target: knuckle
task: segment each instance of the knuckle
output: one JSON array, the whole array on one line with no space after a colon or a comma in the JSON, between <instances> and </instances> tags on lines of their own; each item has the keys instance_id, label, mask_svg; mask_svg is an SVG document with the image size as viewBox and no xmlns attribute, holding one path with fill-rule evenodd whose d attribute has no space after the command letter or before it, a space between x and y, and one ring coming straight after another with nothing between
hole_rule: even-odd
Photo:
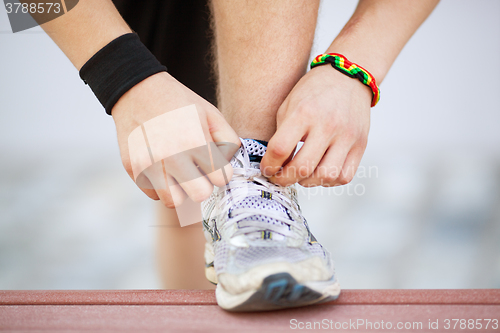
<instances>
[{"instance_id":1,"label":"knuckle","mask_svg":"<svg viewBox=\"0 0 500 333\"><path fill-rule=\"evenodd\" d=\"M309 98L311 97L303 99L297 104L297 110L298 114L300 114L306 116L317 113L317 110L319 110L322 108L317 101L316 98Z\"/></svg>"},{"instance_id":2,"label":"knuckle","mask_svg":"<svg viewBox=\"0 0 500 333\"><path fill-rule=\"evenodd\" d=\"M343 134L344 137L346 141L350 142L354 142L359 141L359 133L357 129L353 128L346 128Z\"/></svg>"},{"instance_id":3,"label":"knuckle","mask_svg":"<svg viewBox=\"0 0 500 333\"><path fill-rule=\"evenodd\" d=\"M330 183L334 182L339 176L340 175L340 171L338 167L319 167L317 171L318 176L323 182Z\"/></svg>"},{"instance_id":4,"label":"knuckle","mask_svg":"<svg viewBox=\"0 0 500 333\"><path fill-rule=\"evenodd\" d=\"M353 176L351 175L341 175L337 180L337 182L341 184L341 185L345 185L351 182L353 178Z\"/></svg>"},{"instance_id":5,"label":"knuckle","mask_svg":"<svg viewBox=\"0 0 500 333\"><path fill-rule=\"evenodd\" d=\"M336 121L326 121L324 122L323 123L323 131L329 134L336 131L339 127L340 126L338 122Z\"/></svg>"},{"instance_id":6,"label":"knuckle","mask_svg":"<svg viewBox=\"0 0 500 333\"><path fill-rule=\"evenodd\" d=\"M271 148L271 153L275 158L279 159L283 159L288 157L288 153L285 146L284 146L280 144L274 144Z\"/></svg>"},{"instance_id":7,"label":"knuckle","mask_svg":"<svg viewBox=\"0 0 500 333\"><path fill-rule=\"evenodd\" d=\"M327 168L322 167L318 167L316 170L316 173L318 178L326 180L328 177L328 172Z\"/></svg>"},{"instance_id":8,"label":"knuckle","mask_svg":"<svg viewBox=\"0 0 500 333\"><path fill-rule=\"evenodd\" d=\"M306 166L305 165L298 167L298 168L297 172L294 172L293 177L299 179L307 178L308 177L314 172L314 168L311 166Z\"/></svg>"},{"instance_id":9,"label":"knuckle","mask_svg":"<svg viewBox=\"0 0 500 333\"><path fill-rule=\"evenodd\" d=\"M173 170L180 169L183 163L182 162L180 156L176 155L174 155L167 158L163 159L163 164L164 162L165 167L168 171Z\"/></svg>"},{"instance_id":10,"label":"knuckle","mask_svg":"<svg viewBox=\"0 0 500 333\"><path fill-rule=\"evenodd\" d=\"M312 112L313 107L309 104L299 104L296 112L298 116L304 118L308 119Z\"/></svg>"}]
</instances>

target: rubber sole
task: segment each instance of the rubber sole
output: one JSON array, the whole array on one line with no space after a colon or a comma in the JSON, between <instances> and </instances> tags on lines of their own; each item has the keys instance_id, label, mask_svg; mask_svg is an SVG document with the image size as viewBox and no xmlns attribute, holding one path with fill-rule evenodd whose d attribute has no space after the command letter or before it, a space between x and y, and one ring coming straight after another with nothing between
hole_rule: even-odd
<instances>
[{"instance_id":1,"label":"rubber sole","mask_svg":"<svg viewBox=\"0 0 500 333\"><path fill-rule=\"evenodd\" d=\"M218 290L217 297L220 306L226 310L235 312L264 311L274 310L297 307L336 300L341 292L337 282L331 282L325 289L331 288L330 293L322 293L304 284L299 283L288 273L279 273L268 276L264 279L259 289L252 293L245 299L241 300L239 305L237 299L230 300L225 298L236 298L239 296L233 296L222 290ZM218 289L223 287L218 285Z\"/></svg>"}]
</instances>

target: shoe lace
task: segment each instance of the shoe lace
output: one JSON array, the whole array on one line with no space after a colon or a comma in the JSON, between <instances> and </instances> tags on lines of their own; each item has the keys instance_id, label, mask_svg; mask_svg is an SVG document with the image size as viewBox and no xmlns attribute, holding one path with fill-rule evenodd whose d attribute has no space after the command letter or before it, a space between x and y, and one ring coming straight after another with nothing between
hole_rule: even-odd
<instances>
[{"instance_id":1,"label":"shoe lace","mask_svg":"<svg viewBox=\"0 0 500 333\"><path fill-rule=\"evenodd\" d=\"M217 204L218 211L221 215L230 217L223 224L218 226L220 232L229 232L231 238L238 235L266 231L270 231L281 234L286 237L300 239L304 233L304 227L302 223L302 216L296 200L293 199L295 189L291 187L284 187L271 183L261 174L260 169L253 168L250 164L250 160L246 149L241 149L243 156L239 153L235 158L241 163L242 167L233 167L233 176L230 182L223 187L220 187L217 194L220 199ZM271 194L270 198L283 206L286 210L287 214L267 209L262 209L254 207L238 208L237 203L251 196L260 196L264 191ZM258 218L259 216L268 218Z\"/></svg>"}]
</instances>

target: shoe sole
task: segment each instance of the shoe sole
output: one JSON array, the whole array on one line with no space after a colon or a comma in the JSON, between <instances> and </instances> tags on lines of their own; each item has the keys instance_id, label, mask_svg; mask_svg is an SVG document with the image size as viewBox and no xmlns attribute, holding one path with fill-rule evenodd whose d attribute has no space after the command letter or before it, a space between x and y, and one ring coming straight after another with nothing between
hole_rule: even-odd
<instances>
[{"instance_id":1,"label":"shoe sole","mask_svg":"<svg viewBox=\"0 0 500 333\"><path fill-rule=\"evenodd\" d=\"M340 293L340 285L333 279L329 281L303 283L299 283L288 273L278 273L269 276L264 279L260 287L256 290L252 290L241 294L235 295L229 293L219 284L216 290L216 295L219 306L228 311L236 312L265 311L297 307L326 302L336 300Z\"/></svg>"}]
</instances>

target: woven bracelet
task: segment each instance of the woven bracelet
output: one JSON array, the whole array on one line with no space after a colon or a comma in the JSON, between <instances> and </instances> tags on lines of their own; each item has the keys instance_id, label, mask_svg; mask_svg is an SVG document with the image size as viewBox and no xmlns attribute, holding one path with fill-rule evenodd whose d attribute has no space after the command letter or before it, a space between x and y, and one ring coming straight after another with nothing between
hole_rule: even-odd
<instances>
[{"instance_id":1,"label":"woven bracelet","mask_svg":"<svg viewBox=\"0 0 500 333\"><path fill-rule=\"evenodd\" d=\"M315 67L329 63L336 69L342 73L352 78L356 78L371 89L373 93L371 107L373 107L377 104L380 99L380 91L377 85L374 77L365 69L358 65L347 60L347 58L340 54L334 53L330 53L326 54L321 54L314 58L310 65L311 69Z\"/></svg>"}]
</instances>

